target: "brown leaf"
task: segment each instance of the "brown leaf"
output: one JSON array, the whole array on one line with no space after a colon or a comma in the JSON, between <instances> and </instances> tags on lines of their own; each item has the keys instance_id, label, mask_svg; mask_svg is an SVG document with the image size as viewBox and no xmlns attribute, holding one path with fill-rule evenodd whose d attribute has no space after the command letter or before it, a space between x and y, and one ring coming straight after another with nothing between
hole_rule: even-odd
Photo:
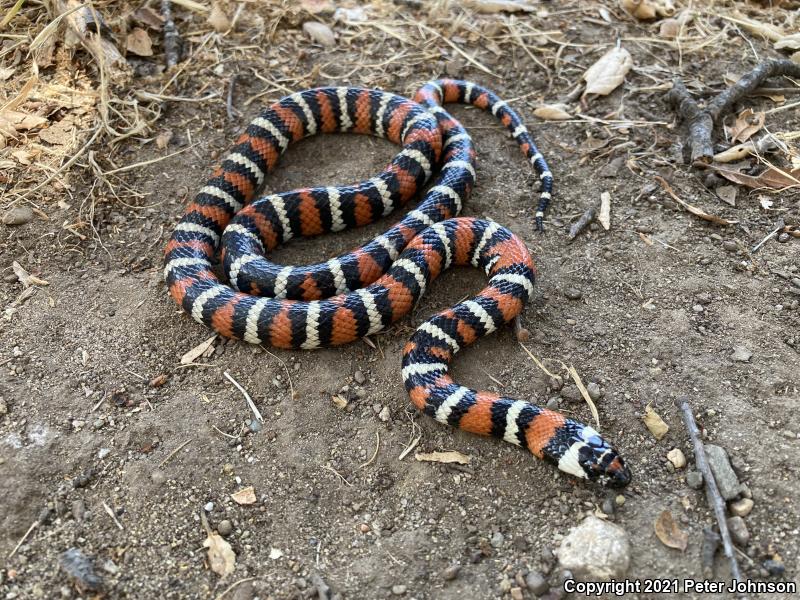
<instances>
[{"instance_id":1,"label":"brown leaf","mask_svg":"<svg viewBox=\"0 0 800 600\"><path fill-rule=\"evenodd\" d=\"M170 130L164 130L157 135L155 141L156 145L158 149L162 149L166 148L173 136L173 132Z\"/></svg>"},{"instance_id":2,"label":"brown leaf","mask_svg":"<svg viewBox=\"0 0 800 600\"><path fill-rule=\"evenodd\" d=\"M686 202L677 196L672 188L666 180L659 176L655 176L656 180L672 198L682 206L689 212L702 219L721 225L730 225L735 224L739 221L731 221L708 213L697 207Z\"/></svg>"},{"instance_id":3,"label":"brown leaf","mask_svg":"<svg viewBox=\"0 0 800 600\"><path fill-rule=\"evenodd\" d=\"M745 142L763 127L765 122L765 113L761 112L755 113L751 108L747 108L738 115L734 124L731 130L732 141L737 142Z\"/></svg>"},{"instance_id":4,"label":"brown leaf","mask_svg":"<svg viewBox=\"0 0 800 600\"><path fill-rule=\"evenodd\" d=\"M211 11L207 19L208 22L217 33L226 33L230 28L231 24L226 14L218 2L214 2L212 6Z\"/></svg>"},{"instance_id":5,"label":"brown leaf","mask_svg":"<svg viewBox=\"0 0 800 600\"><path fill-rule=\"evenodd\" d=\"M718 167L710 165L713 170L730 181L754 189L764 188L777 189L784 189L800 186L800 168L788 170L783 170L771 167L760 174L755 176L747 175L738 171Z\"/></svg>"},{"instance_id":6,"label":"brown leaf","mask_svg":"<svg viewBox=\"0 0 800 600\"><path fill-rule=\"evenodd\" d=\"M0 113L0 121L3 125L12 127L17 131L22 131L34 129L43 126L48 122L46 118L40 116L28 114L12 110L6 110Z\"/></svg>"},{"instance_id":7,"label":"brown leaf","mask_svg":"<svg viewBox=\"0 0 800 600\"><path fill-rule=\"evenodd\" d=\"M622 47L614 47L605 54L584 73L583 78L586 83L586 89L583 96L590 94L607 95L619 86L624 80L625 76L632 67L633 63L630 53Z\"/></svg>"},{"instance_id":8,"label":"brown leaf","mask_svg":"<svg viewBox=\"0 0 800 600\"><path fill-rule=\"evenodd\" d=\"M456 451L445 451L447 452L417 453L415 457L417 461L448 463L469 464L471 457L468 456Z\"/></svg>"},{"instance_id":9,"label":"brown leaf","mask_svg":"<svg viewBox=\"0 0 800 600\"><path fill-rule=\"evenodd\" d=\"M153 55L152 46L152 42L147 31L139 27L134 27L127 36L126 43L127 51L138 56L147 57Z\"/></svg>"},{"instance_id":10,"label":"brown leaf","mask_svg":"<svg viewBox=\"0 0 800 600\"><path fill-rule=\"evenodd\" d=\"M218 336L215 334L200 344L185 353L180 360L180 364L184 365L193 363L197 359L203 355L211 347Z\"/></svg>"},{"instance_id":11,"label":"brown leaf","mask_svg":"<svg viewBox=\"0 0 800 600\"><path fill-rule=\"evenodd\" d=\"M554 104L550 105L543 105L536 108L533 112L535 117L545 120L567 120L572 118L572 115L567 112L567 105L563 104Z\"/></svg>"},{"instance_id":12,"label":"brown leaf","mask_svg":"<svg viewBox=\"0 0 800 600\"><path fill-rule=\"evenodd\" d=\"M310 13L315 14L326 12L334 12L334 3L330 0L300 0L300 7Z\"/></svg>"},{"instance_id":13,"label":"brown leaf","mask_svg":"<svg viewBox=\"0 0 800 600\"><path fill-rule=\"evenodd\" d=\"M253 486L249 486L231 494L231 498L238 504L243 505L250 505L255 504L257 500L255 492Z\"/></svg>"},{"instance_id":14,"label":"brown leaf","mask_svg":"<svg viewBox=\"0 0 800 600\"><path fill-rule=\"evenodd\" d=\"M159 31L162 29L164 20L162 16L156 11L149 7L142 7L133 12L133 18L141 24L149 27L155 30Z\"/></svg>"},{"instance_id":15,"label":"brown leaf","mask_svg":"<svg viewBox=\"0 0 800 600\"><path fill-rule=\"evenodd\" d=\"M648 404L645 408L645 413L643 417L643 420L646 426L651 433L657 440L661 440L665 436L669 429L668 425L663 420Z\"/></svg>"},{"instance_id":16,"label":"brown leaf","mask_svg":"<svg viewBox=\"0 0 800 600\"><path fill-rule=\"evenodd\" d=\"M668 510L663 510L654 523L655 533L661 542L668 547L685 551L688 544L688 534L680 529Z\"/></svg>"},{"instance_id":17,"label":"brown leaf","mask_svg":"<svg viewBox=\"0 0 800 600\"><path fill-rule=\"evenodd\" d=\"M734 208L736 205L737 188L734 186L728 185L717 187L715 191L718 197L723 201Z\"/></svg>"},{"instance_id":18,"label":"brown leaf","mask_svg":"<svg viewBox=\"0 0 800 600\"><path fill-rule=\"evenodd\" d=\"M620 4L621 8L637 19L644 20L651 20L657 17L669 17L673 15L676 10L672 0L620 0Z\"/></svg>"},{"instance_id":19,"label":"brown leaf","mask_svg":"<svg viewBox=\"0 0 800 600\"><path fill-rule=\"evenodd\" d=\"M236 554L229 543L217 533L207 528L207 539L203 542L204 547L208 548L208 558L210 569L223 578L232 573L235 569ZM205 518L203 515L203 520L205 523Z\"/></svg>"}]
</instances>

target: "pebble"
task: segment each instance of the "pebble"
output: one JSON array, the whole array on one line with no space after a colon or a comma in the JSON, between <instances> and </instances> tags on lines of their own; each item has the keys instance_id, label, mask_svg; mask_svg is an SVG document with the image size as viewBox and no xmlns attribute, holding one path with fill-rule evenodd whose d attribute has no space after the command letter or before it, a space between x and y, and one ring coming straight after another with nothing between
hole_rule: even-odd
<instances>
[{"instance_id":1,"label":"pebble","mask_svg":"<svg viewBox=\"0 0 800 600\"><path fill-rule=\"evenodd\" d=\"M390 410L388 406L384 406L378 415L378 418L383 422L387 422L390 420L391 414Z\"/></svg>"},{"instance_id":2,"label":"pebble","mask_svg":"<svg viewBox=\"0 0 800 600\"><path fill-rule=\"evenodd\" d=\"M630 566L630 545L627 532L618 526L591 515L587 517L562 540L558 553L559 564L562 569L570 570L577 578L589 578L604 581L622 578Z\"/></svg>"},{"instance_id":3,"label":"pebble","mask_svg":"<svg viewBox=\"0 0 800 600\"><path fill-rule=\"evenodd\" d=\"M557 410L559 405L559 397L553 397L548 400L546 404L546 408L550 410Z\"/></svg>"},{"instance_id":4,"label":"pebble","mask_svg":"<svg viewBox=\"0 0 800 600\"><path fill-rule=\"evenodd\" d=\"M738 516L727 518L727 524L733 540L737 545L746 546L749 541L750 537L749 531L747 530L746 525L742 517Z\"/></svg>"},{"instance_id":5,"label":"pebble","mask_svg":"<svg viewBox=\"0 0 800 600\"><path fill-rule=\"evenodd\" d=\"M392 588L392 593L395 595L400 596L405 594L407 590L407 586L403 585L394 585Z\"/></svg>"},{"instance_id":6,"label":"pebble","mask_svg":"<svg viewBox=\"0 0 800 600\"><path fill-rule=\"evenodd\" d=\"M615 503L614 498L610 497L606 497L603 502L601 507L603 512L608 515L613 515L616 507Z\"/></svg>"},{"instance_id":7,"label":"pebble","mask_svg":"<svg viewBox=\"0 0 800 600\"><path fill-rule=\"evenodd\" d=\"M447 581L451 581L457 578L461 569L461 565L455 564L447 567L442 573L442 578Z\"/></svg>"},{"instance_id":8,"label":"pebble","mask_svg":"<svg viewBox=\"0 0 800 600\"><path fill-rule=\"evenodd\" d=\"M256 419L251 419L248 424L248 429L253 433L257 433L261 431L263 427L262 423Z\"/></svg>"},{"instance_id":9,"label":"pebble","mask_svg":"<svg viewBox=\"0 0 800 600\"><path fill-rule=\"evenodd\" d=\"M495 548L498 548L502 546L504 542L504 537L502 533L498 531L493 534L490 541L491 545Z\"/></svg>"},{"instance_id":10,"label":"pebble","mask_svg":"<svg viewBox=\"0 0 800 600\"><path fill-rule=\"evenodd\" d=\"M539 596L545 593L548 589L549 585L545 577L539 571L530 571L527 575L525 581L528 588L535 595Z\"/></svg>"},{"instance_id":11,"label":"pebble","mask_svg":"<svg viewBox=\"0 0 800 600\"><path fill-rule=\"evenodd\" d=\"M576 288L572 287L568 287L564 292L566 297L571 300L579 300L582 296L582 292Z\"/></svg>"},{"instance_id":12,"label":"pebble","mask_svg":"<svg viewBox=\"0 0 800 600\"><path fill-rule=\"evenodd\" d=\"M737 248L737 245L735 241L731 240L725 240L722 245L724 250L728 251L729 252L736 252Z\"/></svg>"},{"instance_id":13,"label":"pebble","mask_svg":"<svg viewBox=\"0 0 800 600\"><path fill-rule=\"evenodd\" d=\"M101 448L98 452L98 459L102 460L106 457L111 453L111 449L109 448Z\"/></svg>"},{"instance_id":14,"label":"pebble","mask_svg":"<svg viewBox=\"0 0 800 600\"><path fill-rule=\"evenodd\" d=\"M574 385L568 385L561 390L561 396L566 400L572 402L581 402L583 399L579 389Z\"/></svg>"},{"instance_id":15,"label":"pebble","mask_svg":"<svg viewBox=\"0 0 800 600\"><path fill-rule=\"evenodd\" d=\"M166 480L166 476L164 472L160 470L156 470L152 472L150 477L154 484L158 485L162 485Z\"/></svg>"},{"instance_id":16,"label":"pebble","mask_svg":"<svg viewBox=\"0 0 800 600\"><path fill-rule=\"evenodd\" d=\"M705 447L707 458L721 495L726 500L730 500L736 497L740 494L742 487L731 465L727 454L724 448L711 444L706 444Z\"/></svg>"},{"instance_id":17,"label":"pebble","mask_svg":"<svg viewBox=\"0 0 800 600\"><path fill-rule=\"evenodd\" d=\"M587 386L587 390L589 395L591 399L596 401L603 397L604 394L599 384L595 382L590 382Z\"/></svg>"},{"instance_id":18,"label":"pebble","mask_svg":"<svg viewBox=\"0 0 800 600\"><path fill-rule=\"evenodd\" d=\"M743 517L747 516L752 510L754 506L754 501L748 498L743 498L739 500L731 503L729 507L732 514L736 516Z\"/></svg>"},{"instance_id":19,"label":"pebble","mask_svg":"<svg viewBox=\"0 0 800 600\"><path fill-rule=\"evenodd\" d=\"M800 278L793 278L792 277L791 282L795 287L800 288Z\"/></svg>"},{"instance_id":20,"label":"pebble","mask_svg":"<svg viewBox=\"0 0 800 600\"><path fill-rule=\"evenodd\" d=\"M302 29L311 39L326 47L331 47L335 45L335 37L333 31L326 25L322 23L314 21L308 21L303 24Z\"/></svg>"},{"instance_id":21,"label":"pebble","mask_svg":"<svg viewBox=\"0 0 800 600\"><path fill-rule=\"evenodd\" d=\"M72 502L71 512L74 519L79 522L83 521L86 510L85 504L83 500L79 499Z\"/></svg>"},{"instance_id":22,"label":"pebble","mask_svg":"<svg viewBox=\"0 0 800 600\"><path fill-rule=\"evenodd\" d=\"M360 370L356 370L354 374L354 379L357 384L361 385L365 383L366 382L366 378L362 371Z\"/></svg>"},{"instance_id":23,"label":"pebble","mask_svg":"<svg viewBox=\"0 0 800 600\"><path fill-rule=\"evenodd\" d=\"M707 305L711 303L713 299L712 295L707 292L702 292L696 296L696 300L698 304L703 305Z\"/></svg>"},{"instance_id":24,"label":"pebble","mask_svg":"<svg viewBox=\"0 0 800 600\"><path fill-rule=\"evenodd\" d=\"M512 600L523 600L524 596L523 597L522 589L519 587L512 587L510 591L510 593Z\"/></svg>"},{"instance_id":25,"label":"pebble","mask_svg":"<svg viewBox=\"0 0 800 600\"><path fill-rule=\"evenodd\" d=\"M677 470L678 469L685 467L687 461L685 456L683 452L678 448L674 448L667 453L667 458Z\"/></svg>"},{"instance_id":26,"label":"pebble","mask_svg":"<svg viewBox=\"0 0 800 600\"><path fill-rule=\"evenodd\" d=\"M752 352L747 348L743 346L733 346L733 352L731 355L731 359L736 362L748 362L752 356Z\"/></svg>"},{"instance_id":27,"label":"pebble","mask_svg":"<svg viewBox=\"0 0 800 600\"><path fill-rule=\"evenodd\" d=\"M217 529L218 533L223 536L226 537L232 532L233 528L231 521L226 519L219 522Z\"/></svg>"},{"instance_id":28,"label":"pebble","mask_svg":"<svg viewBox=\"0 0 800 600\"><path fill-rule=\"evenodd\" d=\"M703 312L704 311L704 307L700 304L695 304L692 308L693 311L698 314Z\"/></svg>"},{"instance_id":29,"label":"pebble","mask_svg":"<svg viewBox=\"0 0 800 600\"><path fill-rule=\"evenodd\" d=\"M2 218L3 225L12 226L17 226L25 224L33 220L34 216L32 209L27 206L16 206L6 211Z\"/></svg>"},{"instance_id":30,"label":"pebble","mask_svg":"<svg viewBox=\"0 0 800 600\"><path fill-rule=\"evenodd\" d=\"M214 506L215 506L213 502L208 502L203 507L205 511L210 513L211 512L214 510Z\"/></svg>"},{"instance_id":31,"label":"pebble","mask_svg":"<svg viewBox=\"0 0 800 600\"><path fill-rule=\"evenodd\" d=\"M776 577L782 576L785 572L785 565L779 560L769 559L763 562L763 566L768 572L771 576Z\"/></svg>"},{"instance_id":32,"label":"pebble","mask_svg":"<svg viewBox=\"0 0 800 600\"><path fill-rule=\"evenodd\" d=\"M791 238L790 234L786 232L783 232L779 234L777 239L779 243L787 243Z\"/></svg>"}]
</instances>

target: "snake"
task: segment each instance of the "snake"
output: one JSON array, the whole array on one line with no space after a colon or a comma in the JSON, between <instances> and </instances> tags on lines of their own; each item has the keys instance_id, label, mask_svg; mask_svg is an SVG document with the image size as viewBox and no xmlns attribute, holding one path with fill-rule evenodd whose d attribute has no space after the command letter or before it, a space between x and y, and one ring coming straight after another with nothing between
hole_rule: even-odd
<instances>
[{"instance_id":1,"label":"snake","mask_svg":"<svg viewBox=\"0 0 800 600\"><path fill-rule=\"evenodd\" d=\"M489 279L481 292L431 317L418 327L402 351L401 376L414 407L438 421L476 434L492 436L521 447L574 476L621 488L631 481L631 473L620 454L594 428L532 403L458 385L449 375L449 365L458 351L517 318L533 295L536 268L526 244L509 229L493 221L459 215L475 184L476 151L468 131L442 107L449 102L470 105L490 113L505 126L538 176L540 187L534 220L539 231L552 194L553 174L518 114L491 90L470 81L442 79L423 84L411 99L385 91L352 87L323 87L294 92L261 111L250 123L187 207L165 248L164 276L170 295L194 320L229 338L286 349L311 349L340 346L384 330L410 313L436 277L454 265L482 269ZM381 173L362 182L339 186L320 186L260 196L265 180L289 145L311 135L340 132L370 134L403 146ZM391 213L421 195L420 202L392 227L356 249L319 263L301 266L278 265L268 260L268 253L296 237L310 237L367 225Z\"/></svg>"}]
</instances>

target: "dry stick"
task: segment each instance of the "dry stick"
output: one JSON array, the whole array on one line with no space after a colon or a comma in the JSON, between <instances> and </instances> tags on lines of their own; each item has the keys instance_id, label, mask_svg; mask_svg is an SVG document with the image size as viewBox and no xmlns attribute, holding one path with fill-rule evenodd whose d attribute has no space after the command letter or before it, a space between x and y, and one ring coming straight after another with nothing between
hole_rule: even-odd
<instances>
[{"instance_id":1,"label":"dry stick","mask_svg":"<svg viewBox=\"0 0 800 600\"><path fill-rule=\"evenodd\" d=\"M164 33L164 44L165 58L167 69L170 69L176 66L180 58L180 52L181 40L172 17L170 0L161 0L161 10L164 21L163 29Z\"/></svg>"},{"instance_id":2,"label":"dry stick","mask_svg":"<svg viewBox=\"0 0 800 600\"><path fill-rule=\"evenodd\" d=\"M704 447L700 438L700 433L694 418L691 407L686 398L679 398L678 403L693 446L696 465L705 480L707 500L709 504L713 509L717 520L722 540L724 552L729 559L732 577L736 581L742 581L741 575L728 528L725 513L725 502L721 496L707 460Z\"/></svg>"},{"instance_id":3,"label":"dry stick","mask_svg":"<svg viewBox=\"0 0 800 600\"><path fill-rule=\"evenodd\" d=\"M182 449L193 440L190 438L181 444L176 448L166 457L159 463L158 467L159 469L163 467L170 460Z\"/></svg>"},{"instance_id":4,"label":"dry stick","mask_svg":"<svg viewBox=\"0 0 800 600\"><path fill-rule=\"evenodd\" d=\"M264 419L260 412L247 391L230 375L228 371L225 371L223 374L244 396L248 405L256 418L259 422L264 423Z\"/></svg>"},{"instance_id":5,"label":"dry stick","mask_svg":"<svg viewBox=\"0 0 800 600\"><path fill-rule=\"evenodd\" d=\"M589 207L584 213L571 227L568 236L570 242L574 240L580 232L588 226L596 218L596 209L593 207Z\"/></svg>"},{"instance_id":6,"label":"dry stick","mask_svg":"<svg viewBox=\"0 0 800 600\"><path fill-rule=\"evenodd\" d=\"M716 96L703 109L691 96L680 77L673 80L673 87L666 95L666 99L678 111L678 116L688 124L688 145L690 149L690 164L698 163L702 165L711 163L714 154L712 139L714 126L730 111L734 104L757 89L767 78L781 76L800 77L800 65L788 59L770 59L764 61L730 87Z\"/></svg>"},{"instance_id":7,"label":"dry stick","mask_svg":"<svg viewBox=\"0 0 800 600\"><path fill-rule=\"evenodd\" d=\"M14 548L9 554L7 558L9 559L12 558L17 551L22 545L29 536L34 529L40 524L38 519L32 523L32 524Z\"/></svg>"}]
</instances>

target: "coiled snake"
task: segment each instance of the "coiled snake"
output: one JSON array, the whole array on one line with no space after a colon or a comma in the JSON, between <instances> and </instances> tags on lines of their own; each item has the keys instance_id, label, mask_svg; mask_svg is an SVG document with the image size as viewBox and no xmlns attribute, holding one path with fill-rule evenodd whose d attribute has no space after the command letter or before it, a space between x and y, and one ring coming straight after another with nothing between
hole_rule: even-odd
<instances>
[{"instance_id":1,"label":"coiled snake","mask_svg":"<svg viewBox=\"0 0 800 600\"><path fill-rule=\"evenodd\" d=\"M274 104L255 118L185 211L166 248L165 277L171 296L195 319L227 337L284 348L313 348L341 345L382 330L410 312L432 281L453 264L479 267L490 277L487 286L473 297L430 318L417 329L403 351L402 376L414 405L440 422L519 445L573 475L621 486L630 482L630 472L617 452L592 428L535 405L456 384L448 374L448 364L459 350L518 316L533 293L534 265L526 245L509 230L489 220L457 217L475 182L475 153L471 138L461 124L441 107L446 103L470 104L491 112L510 132L539 176L541 188L535 220L539 230L551 194L552 174L518 115L491 91L471 82L440 80L423 85L413 101L384 91L344 87L319 88L295 93ZM349 186L308 188L256 198L265 178L290 143L319 132L353 132L381 136L404 146L383 172L369 180ZM437 177L416 208L390 229L356 250L319 264L297 267L272 264L264 255L295 236L313 236L368 224L413 199L438 169ZM220 247L220 259L229 282L225 284L214 274L213 265Z\"/></svg>"}]
</instances>

